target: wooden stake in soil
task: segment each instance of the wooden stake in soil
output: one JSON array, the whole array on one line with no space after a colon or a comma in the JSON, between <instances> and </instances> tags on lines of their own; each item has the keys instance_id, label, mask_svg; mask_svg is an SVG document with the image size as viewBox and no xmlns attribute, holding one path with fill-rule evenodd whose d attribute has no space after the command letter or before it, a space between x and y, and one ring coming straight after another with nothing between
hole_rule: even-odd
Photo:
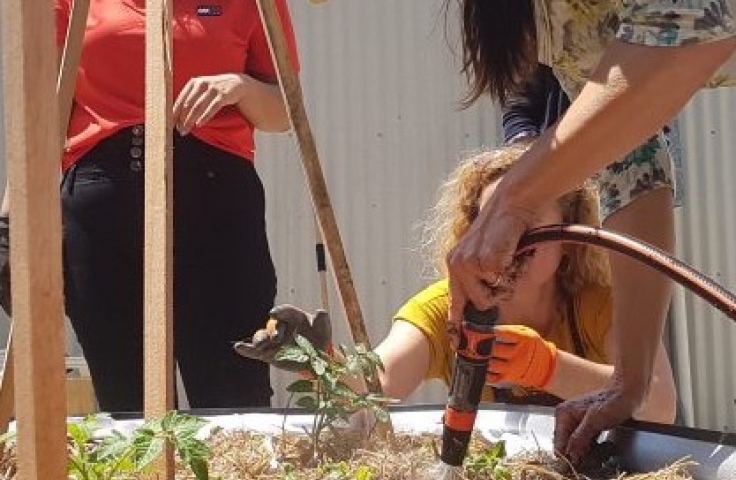
<instances>
[{"instance_id":1,"label":"wooden stake in soil","mask_svg":"<svg viewBox=\"0 0 736 480\"><path fill-rule=\"evenodd\" d=\"M3 0L2 7L5 85L7 152L8 173L13 223L11 234L12 296L14 322L15 368L17 384L16 395L19 468L24 480L61 480L67 478L66 451L64 341L61 260L61 221L59 187L59 122L55 83L57 78L56 55L52 32L55 28L52 1Z\"/></svg>"},{"instance_id":2,"label":"wooden stake in soil","mask_svg":"<svg viewBox=\"0 0 736 480\"><path fill-rule=\"evenodd\" d=\"M332 207L303 101L302 92L299 80L289 60L289 53L279 13L274 0L258 0L257 3L279 79L280 85L292 125L296 135L302 163L307 179L318 222L329 253L338 288L354 342L363 344L371 348L367 332ZM368 387L372 392L381 392L381 386L377 379L370 379Z\"/></svg>"},{"instance_id":3,"label":"wooden stake in soil","mask_svg":"<svg viewBox=\"0 0 736 480\"><path fill-rule=\"evenodd\" d=\"M144 313L145 414L148 418L161 416L174 407L173 326L173 224L172 95L171 4L169 0L148 0L146 7L146 45L145 184ZM174 480L173 452L169 446L164 460L159 466L163 479Z\"/></svg>"},{"instance_id":4,"label":"wooden stake in soil","mask_svg":"<svg viewBox=\"0 0 736 480\"><path fill-rule=\"evenodd\" d=\"M59 125L60 131L60 149L64 146L67 128L72 106L79 60L82 48L82 44L89 6L89 0L75 0L73 4L57 83L57 96L59 105L60 119ZM15 381L12 367L13 351L13 331L11 318L11 325L5 350L6 354L3 366L3 375L0 384L0 434L7 432L9 424L14 412L14 401Z\"/></svg>"}]
</instances>

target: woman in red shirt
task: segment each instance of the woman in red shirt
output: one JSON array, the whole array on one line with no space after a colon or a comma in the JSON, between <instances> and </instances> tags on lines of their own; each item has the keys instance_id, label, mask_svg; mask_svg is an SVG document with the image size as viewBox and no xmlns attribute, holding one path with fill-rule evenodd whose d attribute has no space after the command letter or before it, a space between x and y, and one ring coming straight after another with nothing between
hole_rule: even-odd
<instances>
[{"instance_id":1,"label":"woman in red shirt","mask_svg":"<svg viewBox=\"0 0 736 480\"><path fill-rule=\"evenodd\" d=\"M231 342L258 328L274 304L276 277L266 237L264 191L254 167L254 130L285 131L290 125L277 84L276 75L254 0L210 0L206 5L192 0L173 1L174 162L175 238L174 282L175 352L191 407L220 408L269 405L271 393L268 366L259 362L245 361L232 351ZM62 205L64 229L64 265L66 308L88 363L101 411L142 410L143 397L143 280L144 70L145 0L91 0L66 147L63 157ZM294 65L298 65L293 29L285 0L277 1ZM69 20L70 0L56 0L58 44L62 46Z\"/></svg>"}]
</instances>

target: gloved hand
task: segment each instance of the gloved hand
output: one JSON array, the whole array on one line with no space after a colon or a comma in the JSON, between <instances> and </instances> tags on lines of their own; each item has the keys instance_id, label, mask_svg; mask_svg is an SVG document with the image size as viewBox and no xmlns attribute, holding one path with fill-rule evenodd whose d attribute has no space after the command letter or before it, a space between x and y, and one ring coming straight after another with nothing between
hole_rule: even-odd
<instances>
[{"instance_id":1,"label":"gloved hand","mask_svg":"<svg viewBox=\"0 0 736 480\"><path fill-rule=\"evenodd\" d=\"M10 288L11 284L10 273L10 251L9 228L10 223L8 216L0 216L0 305L7 315L11 316L11 292Z\"/></svg>"},{"instance_id":2,"label":"gloved hand","mask_svg":"<svg viewBox=\"0 0 736 480\"><path fill-rule=\"evenodd\" d=\"M543 339L534 329L519 325L499 325L494 328L494 341L491 359L489 363L487 375L487 384L508 383L542 389L547 385L556 367L557 357L557 349L554 344Z\"/></svg>"},{"instance_id":3,"label":"gloved hand","mask_svg":"<svg viewBox=\"0 0 736 480\"><path fill-rule=\"evenodd\" d=\"M315 315L311 315L291 305L280 305L271 310L266 327L257 331L249 341L235 343L234 348L238 354L248 358L264 361L280 369L299 372L305 370L304 364L288 361L276 360L276 355L281 348L287 345L295 345L296 336L300 335L307 339L317 350L330 351L332 344L332 333L330 319L328 313L318 309Z\"/></svg>"}]
</instances>

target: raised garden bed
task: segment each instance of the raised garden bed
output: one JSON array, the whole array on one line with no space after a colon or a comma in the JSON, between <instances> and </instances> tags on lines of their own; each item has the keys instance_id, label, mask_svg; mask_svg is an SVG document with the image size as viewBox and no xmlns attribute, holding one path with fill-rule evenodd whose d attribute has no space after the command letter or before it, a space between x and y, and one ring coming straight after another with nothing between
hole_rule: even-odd
<instances>
[{"instance_id":1,"label":"raised garden bed","mask_svg":"<svg viewBox=\"0 0 736 480\"><path fill-rule=\"evenodd\" d=\"M206 439L214 455L210 461L210 475L225 480L317 479L396 480L422 480L436 477L432 470L437 464L436 454L440 446L442 406L428 407L408 407L393 409L392 418L397 435L393 442L376 439L367 445L354 437L342 435L330 442L325 454L330 459L327 465L314 465L309 454L309 439L305 432L312 426L312 416L280 410L236 412L230 411L203 411L191 412L209 421L198 436ZM631 472L659 471L658 475L633 477L650 480L731 480L736 479L736 440L735 435L676 427L666 427L633 422L610 433L607 438L615 445L617 466ZM537 450L550 451L554 422L551 410L527 407L506 406L485 408L480 411L476 425L478 430L464 474L468 480L537 479L562 480L569 477L554 473L560 462L547 463ZM100 433L109 433L114 429L126 434L144 424L140 419L115 416L116 420L106 420ZM494 473L495 455L490 453L497 441L503 441L507 452L506 469ZM0 478L10 480L16 478L12 471L12 459L6 458L0 469ZM188 480L196 477L182 465L176 479ZM154 477L141 475L121 478L141 479ZM626 478L618 474L607 474L611 478ZM689 463L685 469L673 468L684 463Z\"/></svg>"}]
</instances>

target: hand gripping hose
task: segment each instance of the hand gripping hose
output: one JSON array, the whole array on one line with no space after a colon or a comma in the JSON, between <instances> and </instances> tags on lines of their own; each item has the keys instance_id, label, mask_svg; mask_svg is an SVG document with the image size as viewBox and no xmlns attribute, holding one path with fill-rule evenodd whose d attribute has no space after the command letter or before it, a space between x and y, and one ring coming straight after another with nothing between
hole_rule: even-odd
<instances>
[{"instance_id":1,"label":"hand gripping hose","mask_svg":"<svg viewBox=\"0 0 736 480\"><path fill-rule=\"evenodd\" d=\"M445 412L441 454L441 463L444 468L439 476L444 479L457 476L452 472L461 466L467 451L476 416L481 393L485 382L487 365L491 356L493 326L497 318L497 310L493 308L486 312L477 312L470 303L465 312L465 317L460 334L461 341L457 351L449 397ZM679 260L654 247L632 237L599 228L581 225L562 224L542 227L527 232L520 240L517 251L518 255L537 244L553 242L592 244L633 258L661 272L707 301L736 322L736 296L713 280Z\"/></svg>"}]
</instances>

